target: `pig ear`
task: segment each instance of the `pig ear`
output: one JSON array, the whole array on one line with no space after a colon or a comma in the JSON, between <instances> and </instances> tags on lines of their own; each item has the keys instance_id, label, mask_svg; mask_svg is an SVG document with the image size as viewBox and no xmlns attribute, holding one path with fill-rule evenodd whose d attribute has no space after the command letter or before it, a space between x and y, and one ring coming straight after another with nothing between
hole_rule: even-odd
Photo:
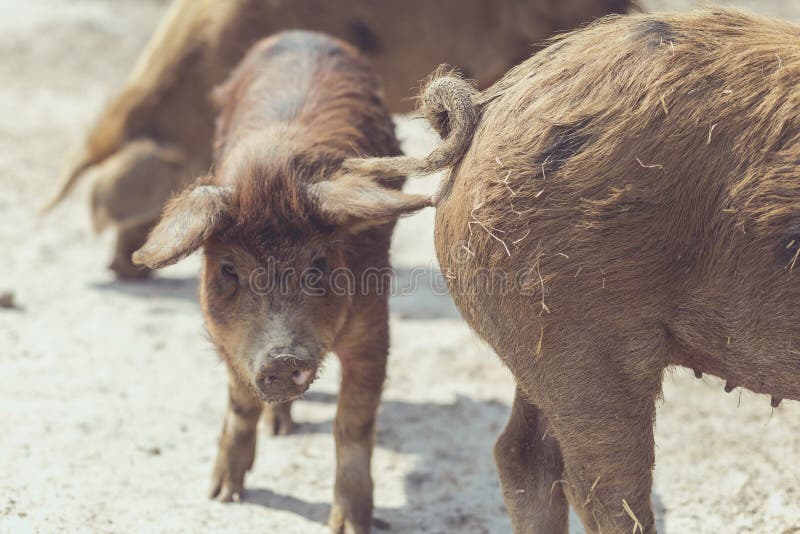
<instances>
[{"instance_id":1,"label":"pig ear","mask_svg":"<svg viewBox=\"0 0 800 534\"><path fill-rule=\"evenodd\" d=\"M232 190L228 187L222 187L196 184L185 190L167 204L160 221L150 234L144 246L134 253L132 259L134 264L156 269L171 265L187 256L196 250L214 233L224 227L230 213Z\"/></svg>"},{"instance_id":2,"label":"pig ear","mask_svg":"<svg viewBox=\"0 0 800 534\"><path fill-rule=\"evenodd\" d=\"M409 194L382 186L371 177L357 174L343 174L329 181L319 182L311 186L310 191L316 197L321 214L332 224L344 227L351 233L357 233L371 227L395 220L400 216L412 213L422 208L432 205L429 197Z\"/></svg>"}]
</instances>

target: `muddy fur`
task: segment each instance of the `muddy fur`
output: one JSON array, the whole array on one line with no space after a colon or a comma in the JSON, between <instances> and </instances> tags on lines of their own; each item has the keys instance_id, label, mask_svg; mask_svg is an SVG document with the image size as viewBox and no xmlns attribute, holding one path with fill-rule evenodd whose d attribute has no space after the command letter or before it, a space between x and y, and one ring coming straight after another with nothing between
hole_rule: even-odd
<instances>
[{"instance_id":1,"label":"muddy fur","mask_svg":"<svg viewBox=\"0 0 800 534\"><path fill-rule=\"evenodd\" d=\"M426 197L401 193L402 177L380 180L341 172L342 161L356 155L397 156L400 152L391 117L381 98L380 84L366 59L346 43L318 33L293 30L258 42L215 94L222 111L217 122L213 171L172 199L142 248L133 255L133 263L153 269L173 264L202 246L204 252L200 296L209 335L229 370L229 403L212 478L211 496L227 502L238 497L255 456L256 426L267 402L269 431L285 435L292 427L289 402L309 389L327 353L336 352L342 364L342 384L334 427L338 469L330 523L333 532L368 533L373 510L371 468L375 418L383 386L388 350L388 280L366 278L366 271L388 272L390 239L396 217L430 204ZM351 287L333 279L335 273L350 273Z\"/></svg>"},{"instance_id":2,"label":"muddy fur","mask_svg":"<svg viewBox=\"0 0 800 534\"><path fill-rule=\"evenodd\" d=\"M676 364L726 379L729 388L741 387L781 399L800 400L800 278L800 178L800 27L725 9L710 9L689 14L612 17L557 40L478 96L461 86L450 99L473 98L478 119L475 129L457 134L471 144L452 148L449 184L438 201L435 237L438 257L455 301L470 326L490 344L515 376L520 390L510 422L494 451L515 532L566 532L565 497L577 511L589 532L656 532L650 499L654 458L653 427L663 372ZM515 294L471 290L473 275L483 269L519 278ZM347 165L370 171L362 162Z\"/></svg>"},{"instance_id":3,"label":"muddy fur","mask_svg":"<svg viewBox=\"0 0 800 534\"><path fill-rule=\"evenodd\" d=\"M105 223L118 229L120 243L132 242L156 222L152 214L160 212L170 195L207 170L211 161L211 142L215 112L208 96L213 87L222 82L256 39L281 30L300 28L321 31L352 42L371 58L383 82L386 100L393 111L407 111L413 104L412 93L417 83L441 62L446 61L477 80L481 87L488 86L555 32L569 30L605 14L626 12L630 5L630 0L576 0L519 2L510 0L454 0L397 2L305 0L176 0L140 57L127 83L106 107L79 148L66 163L58 190L44 208L45 212L63 199L86 171L110 159L113 163L102 168L97 183L136 180L145 184L152 193L142 197L123 193L129 189L108 187L104 190L121 194L92 194L103 202L91 205L95 220L110 213L133 214L133 217L109 218ZM119 259L131 251L116 249L114 268L119 276L147 276L148 270L135 271L130 263L122 265ZM133 162L127 154L129 144L143 140L157 145L152 152ZM159 172L134 172L160 166L166 168ZM184 161L178 167L170 164L175 155ZM161 157L170 154L167 163Z\"/></svg>"}]
</instances>

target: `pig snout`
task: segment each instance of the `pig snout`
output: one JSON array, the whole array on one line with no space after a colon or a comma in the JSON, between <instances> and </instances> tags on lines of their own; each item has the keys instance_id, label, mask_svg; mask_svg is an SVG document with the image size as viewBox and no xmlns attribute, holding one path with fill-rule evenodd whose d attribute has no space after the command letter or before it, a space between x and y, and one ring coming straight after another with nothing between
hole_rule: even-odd
<instances>
[{"instance_id":1,"label":"pig snout","mask_svg":"<svg viewBox=\"0 0 800 534\"><path fill-rule=\"evenodd\" d=\"M268 402L282 402L295 398L306 391L316 376L317 367L313 361L290 354L278 354L261 365L256 374L256 384L258 388Z\"/></svg>"}]
</instances>

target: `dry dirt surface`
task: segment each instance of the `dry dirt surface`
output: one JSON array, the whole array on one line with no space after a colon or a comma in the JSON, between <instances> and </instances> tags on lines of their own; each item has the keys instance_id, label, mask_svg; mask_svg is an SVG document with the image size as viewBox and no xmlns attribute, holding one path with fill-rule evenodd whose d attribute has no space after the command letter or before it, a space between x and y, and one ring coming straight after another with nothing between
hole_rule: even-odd
<instances>
[{"instance_id":1,"label":"dry dirt surface","mask_svg":"<svg viewBox=\"0 0 800 534\"><path fill-rule=\"evenodd\" d=\"M0 308L0 532L266 532L283 534L324 532L334 473L332 427L339 370L334 357L307 397L296 404L297 434L273 439L262 434L255 467L242 502L224 506L205 497L226 399L225 374L204 335L196 297L196 257L145 283L119 283L104 268L111 236L92 237L86 210L86 183L50 217L39 221L33 212L54 182L64 152L78 139L106 99L120 85L167 4L145 0L1 0L0 5L0 207L1 293L12 291L16 307ZM424 273L414 294L393 299L391 366L379 423L374 463L378 532L506 532L510 530L492 460L493 441L505 424L514 387L510 375L459 319L448 297L439 294L432 243L433 213L429 212L400 222L393 253L401 284L417 271ZM768 398L739 391L726 395L719 379L697 380L681 369L668 377L658 416L654 500L660 533L800 533L800 404L788 402L773 412ZM410 153L427 153L434 141L418 122L399 118L399 131ZM800 20L798 0L734 2L768 14ZM689 9L689 1L647 2L650 9ZM431 191L434 179L409 183L411 189ZM572 533L583 532L573 516Z\"/></svg>"}]
</instances>

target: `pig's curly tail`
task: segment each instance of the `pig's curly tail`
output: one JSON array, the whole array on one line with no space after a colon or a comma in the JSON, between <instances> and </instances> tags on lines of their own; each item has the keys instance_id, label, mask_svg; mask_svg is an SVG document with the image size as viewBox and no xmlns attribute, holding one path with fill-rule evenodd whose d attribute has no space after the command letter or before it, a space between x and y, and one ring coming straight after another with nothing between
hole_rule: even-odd
<instances>
[{"instance_id":1,"label":"pig's curly tail","mask_svg":"<svg viewBox=\"0 0 800 534\"><path fill-rule=\"evenodd\" d=\"M415 175L428 175L453 166L463 157L469 147L478 122L479 111L475 98L480 94L473 84L465 80L446 66L441 66L427 80L418 100L417 112L430 123L444 141L424 159L407 156L365 159L358 158L345 161L342 169L347 172L363 173L380 178Z\"/></svg>"}]
</instances>

